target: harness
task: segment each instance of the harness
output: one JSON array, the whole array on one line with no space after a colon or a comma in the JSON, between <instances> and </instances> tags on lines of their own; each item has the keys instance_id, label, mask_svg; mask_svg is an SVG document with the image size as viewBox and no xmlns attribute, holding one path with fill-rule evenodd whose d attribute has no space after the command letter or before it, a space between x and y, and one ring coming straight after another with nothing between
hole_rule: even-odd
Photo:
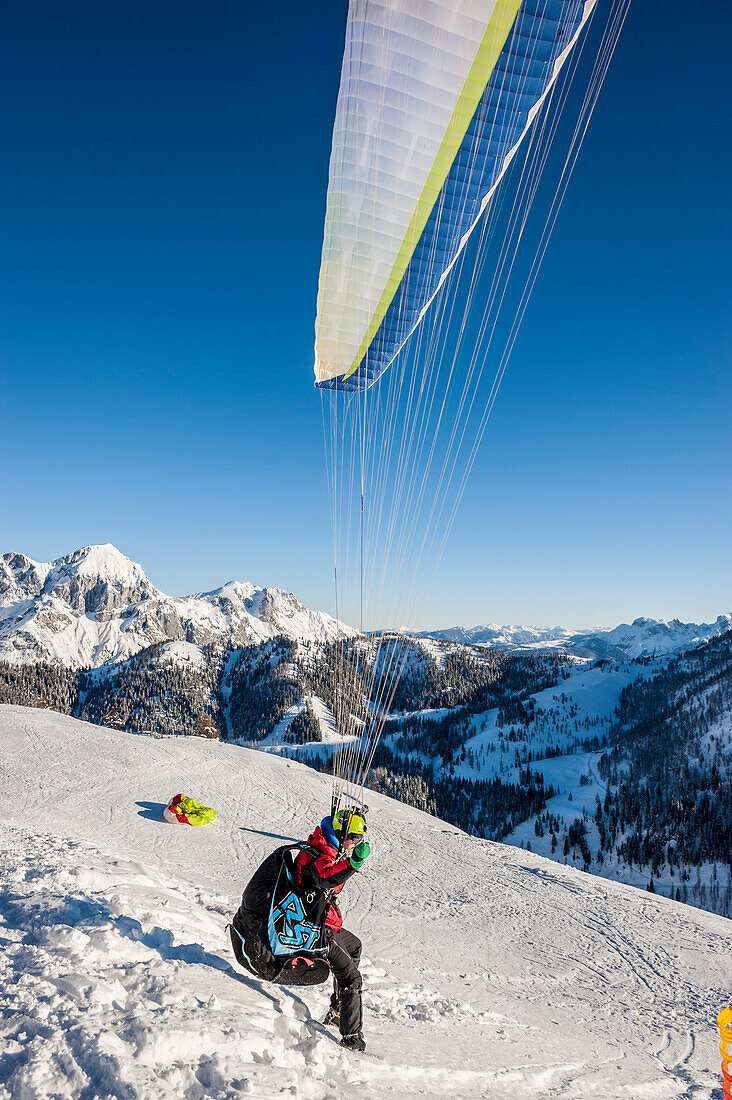
<instances>
[{"instance_id":1,"label":"harness","mask_svg":"<svg viewBox=\"0 0 732 1100\"><path fill-rule=\"evenodd\" d=\"M314 886L310 889L298 884L295 874L295 860L303 851L318 857L319 851L305 842L292 842L277 849L261 864L247 886L240 907L229 926L232 947L238 963L263 981L296 986L315 985L327 981L330 974L325 933L325 921L332 892Z\"/></svg>"},{"instance_id":2,"label":"harness","mask_svg":"<svg viewBox=\"0 0 732 1100\"><path fill-rule=\"evenodd\" d=\"M298 842L283 851L281 864L273 891L267 925L270 950L275 957L306 952L310 955L324 956L329 948L324 942L325 934L325 920L332 891L325 892L315 889L305 891L295 881L293 852L307 851L317 858L319 852L305 842Z\"/></svg>"}]
</instances>

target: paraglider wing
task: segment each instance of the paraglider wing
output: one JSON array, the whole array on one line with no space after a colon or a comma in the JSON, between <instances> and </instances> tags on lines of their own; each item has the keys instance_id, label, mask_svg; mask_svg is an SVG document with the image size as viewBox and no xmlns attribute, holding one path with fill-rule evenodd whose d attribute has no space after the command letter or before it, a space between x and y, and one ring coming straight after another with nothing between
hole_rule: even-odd
<instances>
[{"instance_id":1,"label":"paraglider wing","mask_svg":"<svg viewBox=\"0 0 732 1100\"><path fill-rule=\"evenodd\" d=\"M316 320L316 386L328 389L365 390L384 372L421 320L479 220L595 4L595 0L438 0L416 5L405 0L351 0L334 130Z\"/></svg>"}]
</instances>

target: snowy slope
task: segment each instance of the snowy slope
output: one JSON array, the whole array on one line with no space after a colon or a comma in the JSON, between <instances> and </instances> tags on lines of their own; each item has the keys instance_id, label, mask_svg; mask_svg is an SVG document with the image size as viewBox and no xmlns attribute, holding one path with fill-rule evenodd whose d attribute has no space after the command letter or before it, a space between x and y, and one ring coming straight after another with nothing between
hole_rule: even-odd
<instances>
[{"instance_id":1,"label":"snowy slope","mask_svg":"<svg viewBox=\"0 0 732 1100\"><path fill-rule=\"evenodd\" d=\"M532 769L541 770L547 762L544 757L547 749L557 746L564 752L569 752L578 737L596 735L601 738L609 732L618 698L622 690L639 677L652 677L658 666L658 662L651 662L647 667L631 664L580 666L569 669L568 678L529 697L532 707L532 719L528 726L516 721L502 729L497 726L499 712L495 708L475 715L472 721L476 734L465 742L465 748L475 754L475 766L463 763L455 768L456 773L465 777L489 779L498 774L508 774L511 778L518 770L514 765L515 751L521 752L523 764L530 752ZM559 767L569 758L563 755L556 758Z\"/></svg>"},{"instance_id":2,"label":"snowy slope","mask_svg":"<svg viewBox=\"0 0 732 1100\"><path fill-rule=\"evenodd\" d=\"M0 706L0 769L5 827L0 838L0 989L0 1098L214 1098L295 1096L310 1098L402 1097L597 1100L721 1097L715 1014L727 1001L732 977L727 920L548 862L535 855L474 838L408 807L370 794L373 858L343 892L346 924L364 939L366 1056L345 1055L317 1020L326 1003L326 988L293 992L256 982L236 969L224 928L255 865L284 838L304 836L329 805L328 777L264 753L195 738L152 739L111 731L50 712ZM168 825L159 818L163 802L180 789L216 806L217 823L200 830Z\"/></svg>"},{"instance_id":3,"label":"snowy slope","mask_svg":"<svg viewBox=\"0 0 732 1100\"><path fill-rule=\"evenodd\" d=\"M200 645L214 643L241 646L259 643L280 634L291 639L326 642L354 632L326 614L310 610L297 597L278 588L258 588L248 583L233 581L211 592L176 599L153 587L142 568L109 545L86 547L52 563L37 563L21 554L0 555L0 659L17 663L43 661L73 667L85 667L123 660L156 643L171 641Z\"/></svg>"}]
</instances>

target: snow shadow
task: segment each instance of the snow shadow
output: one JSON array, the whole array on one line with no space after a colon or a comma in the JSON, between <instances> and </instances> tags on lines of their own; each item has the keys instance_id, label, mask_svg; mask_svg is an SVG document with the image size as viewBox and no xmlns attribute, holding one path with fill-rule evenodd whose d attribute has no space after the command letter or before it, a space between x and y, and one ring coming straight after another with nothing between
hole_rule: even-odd
<instances>
[{"instance_id":1,"label":"snow shadow","mask_svg":"<svg viewBox=\"0 0 732 1100\"><path fill-rule=\"evenodd\" d=\"M5 1084L17 1069L24 1065L30 1060L27 1051L20 1050L13 1053L4 1052L0 1054L0 1084ZM19 1025L17 1031L20 1032L24 1031L28 1034L27 1028L25 1026L27 1018L21 1015ZM16 1033L10 1031L6 1033L6 1040L11 1039L16 1041Z\"/></svg>"},{"instance_id":2,"label":"snow shadow","mask_svg":"<svg viewBox=\"0 0 732 1100\"><path fill-rule=\"evenodd\" d=\"M207 951L199 944L195 943L175 945L171 930L156 926L146 933L137 919L122 915L114 918L114 927L119 934L133 941L138 942L155 951L166 961L176 961L209 966L220 971L231 970L230 964L219 956Z\"/></svg>"},{"instance_id":3,"label":"snow shadow","mask_svg":"<svg viewBox=\"0 0 732 1100\"><path fill-rule=\"evenodd\" d=\"M142 808L138 811L138 816L164 824L165 823L162 814L168 803L161 803L145 801L138 801L135 805Z\"/></svg>"},{"instance_id":4,"label":"snow shadow","mask_svg":"<svg viewBox=\"0 0 732 1100\"><path fill-rule=\"evenodd\" d=\"M291 836L287 836L270 832L245 827L241 826L240 830L256 835L283 841L288 842L297 843L298 839Z\"/></svg>"},{"instance_id":5,"label":"snow shadow","mask_svg":"<svg viewBox=\"0 0 732 1100\"><path fill-rule=\"evenodd\" d=\"M175 945L173 935L169 930L157 926L146 933L143 929L141 923L136 919L122 915L115 915L109 911L116 931L127 939L140 943L154 951L165 961L175 961L206 966L228 975L236 981L266 997L275 1005L279 1005L278 999L268 992L261 982L254 978L238 973L226 959L206 950L199 944L195 943Z\"/></svg>"}]
</instances>

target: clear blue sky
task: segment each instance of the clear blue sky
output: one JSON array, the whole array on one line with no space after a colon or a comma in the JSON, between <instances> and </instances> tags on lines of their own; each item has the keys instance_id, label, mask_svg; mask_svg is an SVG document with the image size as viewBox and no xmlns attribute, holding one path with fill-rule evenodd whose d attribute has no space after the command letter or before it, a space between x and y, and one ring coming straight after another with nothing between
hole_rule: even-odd
<instances>
[{"instance_id":1,"label":"clear blue sky","mask_svg":"<svg viewBox=\"0 0 732 1100\"><path fill-rule=\"evenodd\" d=\"M312 387L313 327L330 143L346 13L346 3L273 5L236 2L108 4L6 0L0 46L0 243L0 547L46 561L89 543L111 542L143 565L152 581L173 595L208 589L235 578L287 587L313 606L332 609L330 533L325 486L320 398ZM681 0L635 0L578 164L423 623L427 627L488 621L611 625L637 615L706 619L732 607L730 302L729 4L713 0L692 10Z\"/></svg>"}]
</instances>

